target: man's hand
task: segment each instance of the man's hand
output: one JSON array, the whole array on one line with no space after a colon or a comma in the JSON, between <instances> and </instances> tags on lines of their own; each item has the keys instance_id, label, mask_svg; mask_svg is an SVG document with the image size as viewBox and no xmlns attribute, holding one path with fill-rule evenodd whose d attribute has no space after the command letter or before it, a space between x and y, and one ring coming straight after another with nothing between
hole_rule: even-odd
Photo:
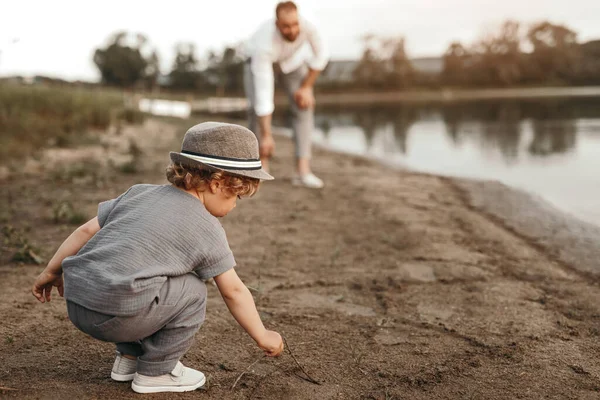
<instances>
[{"instance_id":1,"label":"man's hand","mask_svg":"<svg viewBox=\"0 0 600 400\"><path fill-rule=\"evenodd\" d=\"M315 100L313 90L311 87L302 87L294 93L294 99L297 105L301 109L307 109L314 108L315 104Z\"/></svg>"},{"instance_id":2,"label":"man's hand","mask_svg":"<svg viewBox=\"0 0 600 400\"><path fill-rule=\"evenodd\" d=\"M273 155L275 148L275 143L273 138L272 135L263 135L263 136L260 141L259 150L261 159L262 158L269 158Z\"/></svg>"},{"instance_id":3,"label":"man's hand","mask_svg":"<svg viewBox=\"0 0 600 400\"><path fill-rule=\"evenodd\" d=\"M62 273L55 273L47 272L45 269L36 279L32 288L32 293L41 303L50 302L51 300L51 295L52 287L57 287L59 295L62 297L64 293L64 289L63 282Z\"/></svg>"},{"instance_id":4,"label":"man's hand","mask_svg":"<svg viewBox=\"0 0 600 400\"><path fill-rule=\"evenodd\" d=\"M280 355L283 352L284 346L282 338L279 333L274 331L266 330L263 336L258 343L258 346L264 351L267 356L275 357Z\"/></svg>"}]
</instances>

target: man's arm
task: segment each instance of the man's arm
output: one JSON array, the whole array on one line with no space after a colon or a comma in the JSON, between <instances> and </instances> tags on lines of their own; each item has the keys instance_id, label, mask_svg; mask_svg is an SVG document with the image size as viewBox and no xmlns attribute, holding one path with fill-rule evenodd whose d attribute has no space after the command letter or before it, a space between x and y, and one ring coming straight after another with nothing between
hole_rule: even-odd
<instances>
[{"instance_id":1,"label":"man's arm","mask_svg":"<svg viewBox=\"0 0 600 400\"><path fill-rule=\"evenodd\" d=\"M259 142L261 159L265 162L271 157L274 151L275 144L272 135L272 115L274 108L274 76L272 64L270 56L265 53L260 53L253 56L251 62L251 73L253 78L254 102L254 111L256 114L260 131L260 138Z\"/></svg>"},{"instance_id":2,"label":"man's arm","mask_svg":"<svg viewBox=\"0 0 600 400\"><path fill-rule=\"evenodd\" d=\"M304 27L307 31L308 35L308 41L313 52L313 57L309 61L309 71L301 86L294 95L294 98L299 108L304 109L313 108L315 104L315 100L313 90L316 81L320 73L326 66L328 62L329 56L328 50L319 32L314 25L307 21L304 21Z\"/></svg>"},{"instance_id":3,"label":"man's arm","mask_svg":"<svg viewBox=\"0 0 600 400\"><path fill-rule=\"evenodd\" d=\"M305 21L305 26L307 30L308 35L308 41L311 47L314 56L310 59L308 63L311 70L320 71L324 70L327 65L330 56L329 54L329 50L322 38L319 31L312 23ZM312 83L314 86L314 81ZM316 77L313 79L316 80Z\"/></svg>"},{"instance_id":4,"label":"man's arm","mask_svg":"<svg viewBox=\"0 0 600 400\"><path fill-rule=\"evenodd\" d=\"M278 356L283 350L283 342L281 337L277 332L266 330L261 320L255 305L252 295L240 279L233 268L224 273L214 277L215 282L228 308L235 319L255 341L262 350L269 356Z\"/></svg>"},{"instance_id":5,"label":"man's arm","mask_svg":"<svg viewBox=\"0 0 600 400\"><path fill-rule=\"evenodd\" d=\"M258 120L258 122L261 134L261 139L267 139L272 138L272 133L271 129L272 123L272 114L267 114L269 115L257 116Z\"/></svg>"},{"instance_id":6,"label":"man's arm","mask_svg":"<svg viewBox=\"0 0 600 400\"><path fill-rule=\"evenodd\" d=\"M321 72L320 70L317 70L310 68L308 73L306 77L301 86L303 88L313 88L316 81Z\"/></svg>"},{"instance_id":7,"label":"man's arm","mask_svg":"<svg viewBox=\"0 0 600 400\"><path fill-rule=\"evenodd\" d=\"M32 293L40 302L51 301L51 291L53 286L56 286L61 296L63 295L62 266L62 261L67 257L76 254L100 229L98 218L95 217L78 228L64 241L50 261L47 266L37 278L32 288Z\"/></svg>"}]
</instances>

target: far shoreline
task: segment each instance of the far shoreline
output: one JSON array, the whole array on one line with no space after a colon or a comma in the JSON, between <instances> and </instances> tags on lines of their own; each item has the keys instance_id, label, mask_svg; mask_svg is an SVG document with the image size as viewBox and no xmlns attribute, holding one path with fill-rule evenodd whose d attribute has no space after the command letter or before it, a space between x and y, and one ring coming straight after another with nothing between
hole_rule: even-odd
<instances>
[{"instance_id":1,"label":"far shoreline","mask_svg":"<svg viewBox=\"0 0 600 400\"><path fill-rule=\"evenodd\" d=\"M492 100L525 100L550 99L600 98L600 86L585 86L577 87L569 86L567 87L524 87L467 89L453 88L435 89L415 89L399 91L359 91L355 90L339 91L329 90L317 87L315 96L317 108L324 107L339 106L360 107L376 105L439 103L447 103ZM242 92L223 96L208 96L200 98L188 99L193 113L209 113L215 115L228 115L245 113L247 108L247 101ZM289 101L286 95L281 92L276 92L274 102L278 109L288 107Z\"/></svg>"},{"instance_id":2,"label":"far shoreline","mask_svg":"<svg viewBox=\"0 0 600 400\"><path fill-rule=\"evenodd\" d=\"M356 105L379 104L407 102L411 103L434 102L450 102L484 100L516 100L520 99L565 98L600 97L600 86L587 86L583 87L538 87L463 89L413 90L386 92L342 92L338 93L316 92L317 105L332 105L336 104L349 105ZM276 100L277 104L285 103L286 99L279 95Z\"/></svg>"}]
</instances>

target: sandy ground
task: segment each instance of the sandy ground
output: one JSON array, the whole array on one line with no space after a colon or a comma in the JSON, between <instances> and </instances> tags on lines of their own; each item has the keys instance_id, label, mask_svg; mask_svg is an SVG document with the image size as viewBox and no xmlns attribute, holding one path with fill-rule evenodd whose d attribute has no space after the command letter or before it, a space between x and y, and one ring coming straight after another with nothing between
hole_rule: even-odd
<instances>
[{"instance_id":1,"label":"sandy ground","mask_svg":"<svg viewBox=\"0 0 600 400\"><path fill-rule=\"evenodd\" d=\"M600 226L580 220L560 211L538 196L512 189L498 182L463 180L456 179L452 181L465 192L465 198L468 203L477 209L485 212L488 216L515 233L528 239L532 244L540 246L547 253L555 257L566 266L586 273L591 277L600 275Z\"/></svg>"},{"instance_id":2,"label":"sandy ground","mask_svg":"<svg viewBox=\"0 0 600 400\"><path fill-rule=\"evenodd\" d=\"M280 179L265 184L256 198L240 201L235 211L223 220L243 280L251 289L266 325L283 333L298 363L318 384L309 382L289 352L277 359L266 359L230 315L215 288L210 286L207 318L184 362L205 372L209 379L205 390L190 393L146 395L149 399L183 398L228 399L509 399L600 399L600 285L594 271L577 269L577 253L568 261L553 249L521 232L471 194L459 181L406 171L396 171L356 157L316 150L314 168L328 183L322 192L291 187L292 147L288 139L279 138L272 173ZM178 148L183 131L163 122L150 121L142 128L130 128L107 139L99 152L117 151L124 138L137 142L144 164L134 173L115 172L102 165L87 174L72 174L57 181L56 166L67 156L56 157L54 166L42 163L37 174L27 178L13 176L0 184L4 241L0 258L0 398L134 398L128 384L112 382L109 375L114 355L113 345L88 338L68 321L62 297L43 306L28 293L31 283L44 266L10 261L13 254L26 239L46 261L76 225L55 222L57 205L69 201L74 209L92 218L98 202L115 196L137 182L162 183L167 151Z\"/></svg>"}]
</instances>

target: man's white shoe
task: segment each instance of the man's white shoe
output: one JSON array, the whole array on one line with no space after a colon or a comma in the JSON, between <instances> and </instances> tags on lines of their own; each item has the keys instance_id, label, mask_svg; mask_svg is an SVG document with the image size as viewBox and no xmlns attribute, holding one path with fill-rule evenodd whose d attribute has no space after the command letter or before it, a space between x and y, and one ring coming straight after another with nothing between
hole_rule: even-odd
<instances>
[{"instance_id":1,"label":"man's white shoe","mask_svg":"<svg viewBox=\"0 0 600 400\"><path fill-rule=\"evenodd\" d=\"M121 353L117 352L117 355L115 359L111 373L111 378L116 381L121 382L125 382L133 380L136 371L137 361L124 357Z\"/></svg>"},{"instance_id":2,"label":"man's white shoe","mask_svg":"<svg viewBox=\"0 0 600 400\"><path fill-rule=\"evenodd\" d=\"M324 187L324 182L319 178L312 173L301 175L295 175L292 179L292 184L296 186L303 186L305 187L319 189Z\"/></svg>"},{"instance_id":3,"label":"man's white shoe","mask_svg":"<svg viewBox=\"0 0 600 400\"><path fill-rule=\"evenodd\" d=\"M197 389L204 385L206 379L202 372L186 367L179 361L176 366L170 374L155 376L147 376L135 373L131 388L138 393L180 392L192 391Z\"/></svg>"}]
</instances>

